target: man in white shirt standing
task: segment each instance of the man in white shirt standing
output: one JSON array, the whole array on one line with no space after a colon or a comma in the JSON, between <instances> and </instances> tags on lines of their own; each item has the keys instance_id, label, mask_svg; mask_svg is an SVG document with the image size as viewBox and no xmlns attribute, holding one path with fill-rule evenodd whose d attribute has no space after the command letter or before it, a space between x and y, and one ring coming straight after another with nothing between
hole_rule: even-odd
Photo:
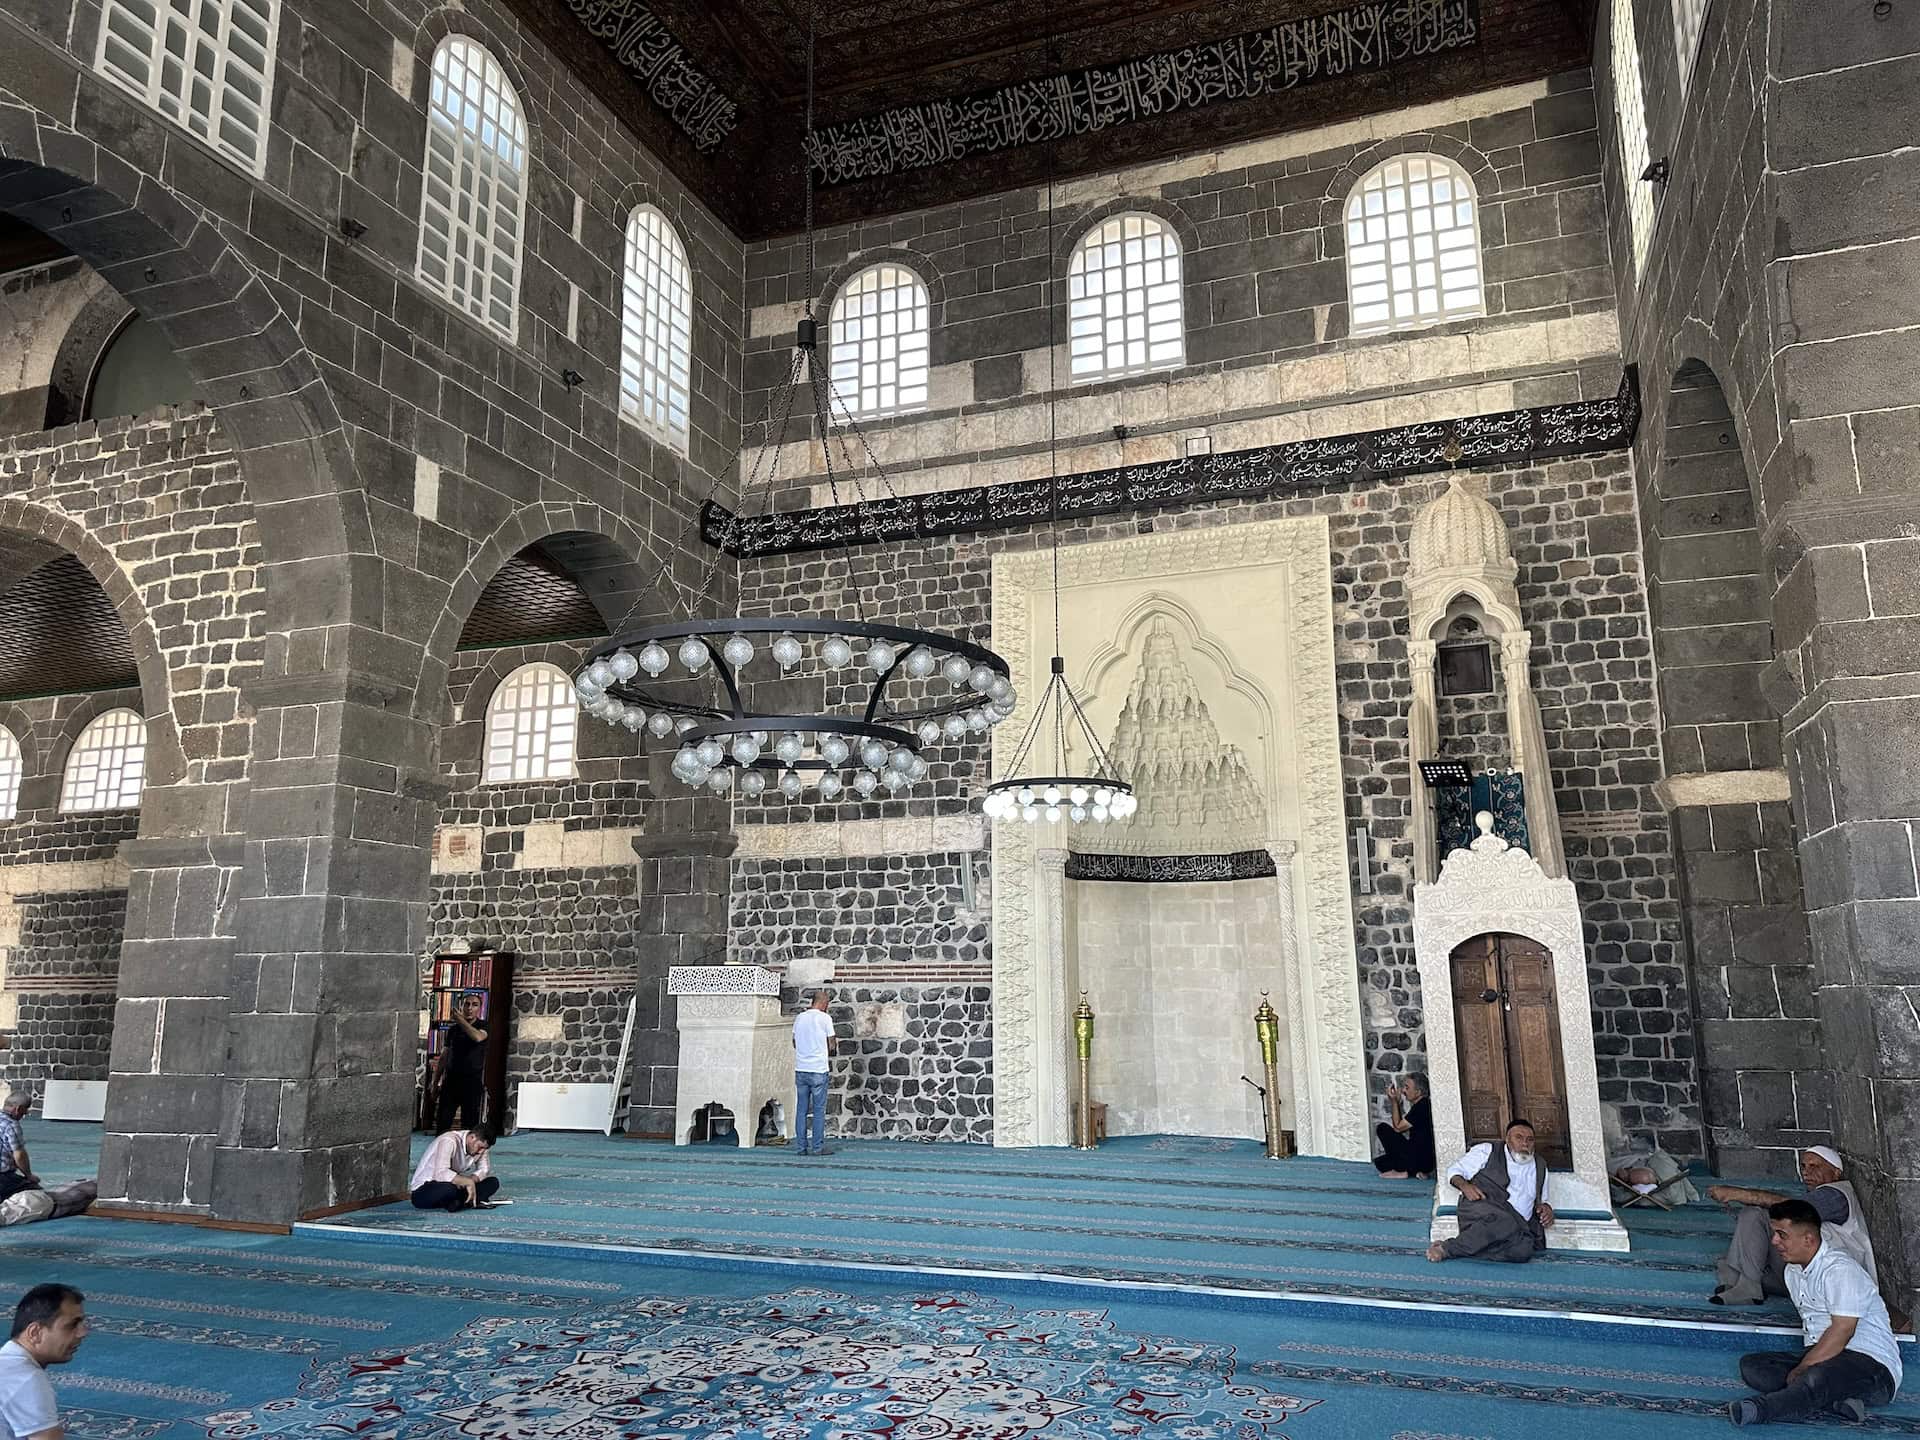
<instances>
[{"instance_id":1,"label":"man in white shirt standing","mask_svg":"<svg viewBox=\"0 0 1920 1440\"><path fill-rule=\"evenodd\" d=\"M1544 1200L1545 1168L1535 1156L1535 1132L1528 1121L1516 1118L1508 1124L1503 1145L1484 1143L1471 1148L1447 1171L1448 1183L1462 1196L1457 1205L1459 1232L1457 1237L1430 1245L1425 1255L1433 1263L1458 1258L1476 1258L1522 1264L1545 1246L1545 1230L1553 1224L1553 1210Z\"/></svg>"},{"instance_id":2,"label":"man in white shirt standing","mask_svg":"<svg viewBox=\"0 0 1920 1440\"><path fill-rule=\"evenodd\" d=\"M46 1374L46 1367L69 1362L90 1330L81 1293L66 1285L44 1284L27 1291L14 1312L10 1341L0 1348L0 1440L62 1440L66 1432L58 1414L53 1388Z\"/></svg>"},{"instance_id":3,"label":"man in white shirt standing","mask_svg":"<svg viewBox=\"0 0 1920 1440\"><path fill-rule=\"evenodd\" d=\"M1832 1411L1859 1423L1870 1407L1886 1406L1897 1392L1903 1373L1898 1347L1874 1280L1850 1255L1824 1236L1820 1213L1808 1200L1788 1199L1768 1208L1771 1242L1783 1259L1786 1288L1800 1314L1806 1348L1803 1352L1769 1351L1745 1354L1740 1361L1741 1380L1760 1394L1730 1403L1730 1419L1738 1427Z\"/></svg>"},{"instance_id":4,"label":"man in white shirt standing","mask_svg":"<svg viewBox=\"0 0 1920 1440\"><path fill-rule=\"evenodd\" d=\"M800 1155L824 1155L832 1153L824 1148L828 1079L828 1059L837 1051L833 1023L828 1012L833 991L823 988L815 991L810 1008L801 1012L794 1021L793 1042L795 1050L796 1116L799 1128L797 1150Z\"/></svg>"},{"instance_id":5,"label":"man in white shirt standing","mask_svg":"<svg viewBox=\"0 0 1920 1440\"><path fill-rule=\"evenodd\" d=\"M456 1211L467 1208L486 1208L501 1185L499 1179L490 1173L490 1143L484 1132L477 1130L451 1130L437 1137L423 1155L411 1178L410 1202L417 1208Z\"/></svg>"}]
</instances>

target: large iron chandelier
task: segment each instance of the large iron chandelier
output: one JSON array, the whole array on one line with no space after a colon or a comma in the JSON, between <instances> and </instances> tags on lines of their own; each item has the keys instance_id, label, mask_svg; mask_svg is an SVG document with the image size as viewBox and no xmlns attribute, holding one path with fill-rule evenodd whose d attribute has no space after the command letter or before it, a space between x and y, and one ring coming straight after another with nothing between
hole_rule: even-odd
<instances>
[{"instance_id":1,"label":"large iron chandelier","mask_svg":"<svg viewBox=\"0 0 1920 1440\"><path fill-rule=\"evenodd\" d=\"M807 797L809 789L824 802L904 791L930 772L923 748L984 733L1010 716L1017 701L1007 662L993 650L956 634L863 616L707 616L715 579L739 532L770 507L778 456L797 409L812 413L835 505L847 484L857 506L898 498L846 402L836 393L818 351L810 143L802 148L806 206L807 298L787 379L767 405L761 446L741 483L741 493L697 588L680 583L666 560L655 577L676 617L641 626L595 646L574 679L576 693L587 712L610 724L681 742L670 769L682 782L723 795ZM821 707L811 714L760 709L754 702L754 680L788 678L804 665L810 643L822 687ZM809 24L806 139L813 136L813 32ZM842 585L859 606L850 545L841 551ZM701 512L695 511L676 548L687 545ZM739 452L719 474L738 470Z\"/></svg>"},{"instance_id":2,"label":"large iron chandelier","mask_svg":"<svg viewBox=\"0 0 1920 1440\"><path fill-rule=\"evenodd\" d=\"M1066 677L1061 641L1057 483L1048 488L1055 501L1050 516L1054 649L1047 686L1006 768L1010 776L988 785L982 809L989 819L1019 819L1029 823L1125 820L1138 807L1132 786L1120 777ZM1049 375L1048 404L1050 467L1056 482L1058 474L1056 342L1053 268L1050 264L1045 294L1049 323ZM1049 146L1047 210L1047 255L1054 252L1054 180ZM1086 774L1067 774L1070 742L1083 744L1090 757ZM1051 739L1053 773L1031 773L1027 767L1036 762L1045 769L1044 755L1036 757L1036 747Z\"/></svg>"}]
</instances>

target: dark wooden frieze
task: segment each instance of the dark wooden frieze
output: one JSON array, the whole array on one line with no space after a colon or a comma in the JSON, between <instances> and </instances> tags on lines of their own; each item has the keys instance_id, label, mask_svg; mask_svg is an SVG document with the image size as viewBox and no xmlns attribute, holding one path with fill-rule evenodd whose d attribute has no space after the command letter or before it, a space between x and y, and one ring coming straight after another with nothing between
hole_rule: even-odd
<instances>
[{"instance_id":1,"label":"dark wooden frieze","mask_svg":"<svg viewBox=\"0 0 1920 1440\"><path fill-rule=\"evenodd\" d=\"M640 0L565 0L569 8L593 37L603 42L623 68L701 151L711 151L733 130L738 120L738 105L693 60L665 24Z\"/></svg>"},{"instance_id":2,"label":"dark wooden frieze","mask_svg":"<svg viewBox=\"0 0 1920 1440\"><path fill-rule=\"evenodd\" d=\"M1473 46L1480 40L1479 0L1363 0L1327 14L1299 17L1244 34L969 94L888 109L817 130L808 149L821 182L831 185L950 163L972 156L1060 140L1184 111L1271 94L1314 82L1354 75ZM610 0L569 0L573 5L607 4Z\"/></svg>"},{"instance_id":3,"label":"dark wooden frieze","mask_svg":"<svg viewBox=\"0 0 1920 1440\"><path fill-rule=\"evenodd\" d=\"M1508 468L1573 456L1627 449L1633 442L1641 414L1637 368L1627 367L1614 397L1421 424L1018 482L747 517L709 501L702 512L702 539L739 557L752 558L860 544L928 539L958 534L1028 528L1042 523L1263 498L1455 469Z\"/></svg>"}]
</instances>

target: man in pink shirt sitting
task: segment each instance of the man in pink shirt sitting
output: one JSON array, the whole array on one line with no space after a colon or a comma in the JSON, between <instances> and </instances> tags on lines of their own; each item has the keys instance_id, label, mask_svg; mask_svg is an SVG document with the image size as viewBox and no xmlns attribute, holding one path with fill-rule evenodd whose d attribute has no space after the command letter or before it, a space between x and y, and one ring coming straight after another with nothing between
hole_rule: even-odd
<instances>
[{"instance_id":1,"label":"man in pink shirt sitting","mask_svg":"<svg viewBox=\"0 0 1920 1440\"><path fill-rule=\"evenodd\" d=\"M411 1202L417 1208L456 1211L468 1208L487 1208L500 1183L490 1172L490 1143L483 1131L476 1130L450 1130L434 1139L414 1171L411 1181Z\"/></svg>"}]
</instances>

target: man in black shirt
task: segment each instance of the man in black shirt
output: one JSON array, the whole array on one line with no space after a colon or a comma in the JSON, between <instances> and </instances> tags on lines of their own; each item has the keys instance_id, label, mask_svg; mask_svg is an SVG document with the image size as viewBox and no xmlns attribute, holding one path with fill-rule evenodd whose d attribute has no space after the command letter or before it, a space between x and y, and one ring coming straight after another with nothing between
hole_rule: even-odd
<instances>
[{"instance_id":1,"label":"man in black shirt","mask_svg":"<svg viewBox=\"0 0 1920 1440\"><path fill-rule=\"evenodd\" d=\"M454 1010L453 1024L446 1032L447 1047L441 1058L436 1131L443 1134L455 1128L454 1115L457 1108L462 1113L462 1126L473 1131L482 1129L485 1100L484 1072L487 1032L480 1023L483 996L475 990L462 995Z\"/></svg>"},{"instance_id":2,"label":"man in black shirt","mask_svg":"<svg viewBox=\"0 0 1920 1440\"><path fill-rule=\"evenodd\" d=\"M1424 1075L1409 1074L1387 1092L1392 1117L1375 1128L1383 1151L1373 1161L1385 1178L1430 1177L1435 1169L1435 1149L1430 1102Z\"/></svg>"}]
</instances>

